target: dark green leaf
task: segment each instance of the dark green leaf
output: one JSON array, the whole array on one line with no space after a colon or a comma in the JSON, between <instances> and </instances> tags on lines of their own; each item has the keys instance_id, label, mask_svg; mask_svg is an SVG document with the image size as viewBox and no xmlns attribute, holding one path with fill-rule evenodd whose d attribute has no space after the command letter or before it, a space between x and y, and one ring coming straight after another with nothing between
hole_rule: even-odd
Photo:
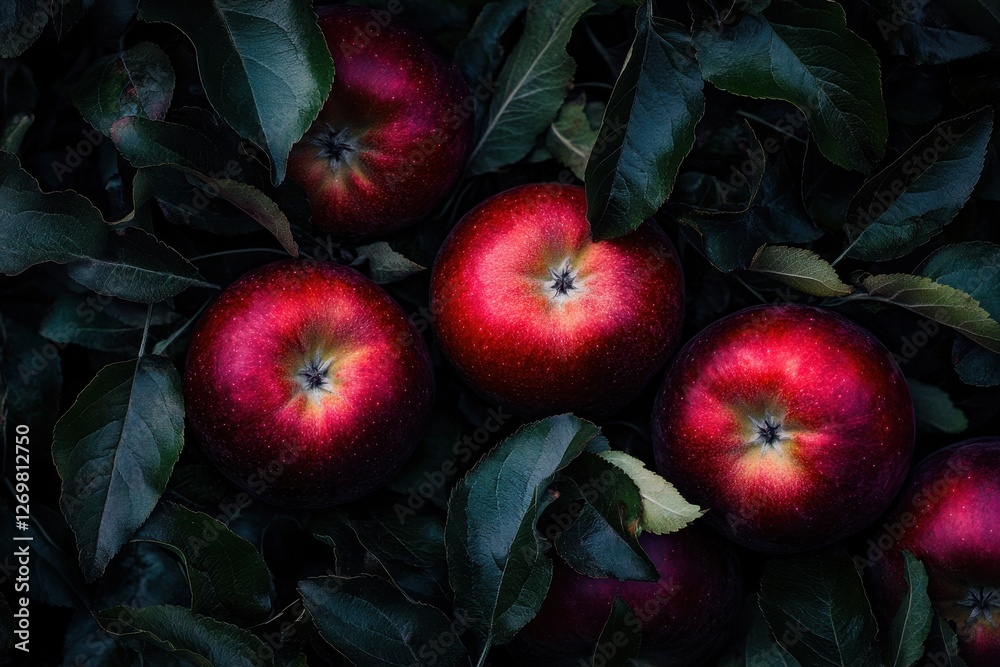
<instances>
[{"instance_id":1,"label":"dark green leaf","mask_svg":"<svg viewBox=\"0 0 1000 667\"><path fill-rule=\"evenodd\" d=\"M63 667L122 667L128 664L135 656L120 638L106 632L99 624L92 614L86 611L77 611L72 617L66 630L63 646Z\"/></svg>"},{"instance_id":2,"label":"dark green leaf","mask_svg":"<svg viewBox=\"0 0 1000 667\"><path fill-rule=\"evenodd\" d=\"M914 406L917 423L925 428L932 430L955 434L963 432L968 426L968 421L963 412L954 405L950 396L943 390L936 386L911 379L907 379Z\"/></svg>"},{"instance_id":3,"label":"dark green leaf","mask_svg":"<svg viewBox=\"0 0 1000 667\"><path fill-rule=\"evenodd\" d=\"M993 352L1000 352L1000 323L990 318L989 314L980 306L978 301L965 292L922 276L902 274L868 276L861 284L869 293L858 297L895 304L954 329Z\"/></svg>"},{"instance_id":4,"label":"dark green leaf","mask_svg":"<svg viewBox=\"0 0 1000 667\"><path fill-rule=\"evenodd\" d=\"M378 510L350 519L350 524L355 530L361 543L369 550L416 567L430 567L446 561L444 546L444 522L436 515L413 515L401 520L390 510Z\"/></svg>"},{"instance_id":5,"label":"dark green leaf","mask_svg":"<svg viewBox=\"0 0 1000 667\"><path fill-rule=\"evenodd\" d=\"M274 663L271 649L249 632L230 624L197 614L186 608L164 605L140 609L118 606L95 613L97 620L106 631L115 635L135 637L188 660L198 667L245 667L249 664L259 667L271 667Z\"/></svg>"},{"instance_id":6,"label":"dark green leaf","mask_svg":"<svg viewBox=\"0 0 1000 667\"><path fill-rule=\"evenodd\" d=\"M835 664L844 667L876 667L881 665L876 644L877 627L859 575L850 557L845 552L835 551L770 561L766 564L760 586L759 601L768 625L785 647L803 667L828 667Z\"/></svg>"},{"instance_id":7,"label":"dark green leaf","mask_svg":"<svg viewBox=\"0 0 1000 667\"><path fill-rule=\"evenodd\" d=\"M214 142L202 137L199 131L179 124L154 121L137 117L129 117L116 122L111 129L111 137L124 156L136 167L173 166L196 179L211 196L222 197L273 234L287 251L295 257L299 248L293 238L288 218L270 198L255 187L227 177L228 171L224 168L214 176L204 174L205 165L213 165L218 159L213 148Z\"/></svg>"},{"instance_id":8,"label":"dark green leaf","mask_svg":"<svg viewBox=\"0 0 1000 667\"><path fill-rule=\"evenodd\" d=\"M739 663L739 667L800 667L798 661L775 641L765 619L759 608L755 607L752 622L747 635L744 660ZM787 630L782 628L781 633Z\"/></svg>"},{"instance_id":9,"label":"dark green leaf","mask_svg":"<svg viewBox=\"0 0 1000 667\"><path fill-rule=\"evenodd\" d=\"M642 511L642 498L635 484L624 471L597 455L585 452L564 469L559 483L560 497L546 508L547 520L562 529L553 542L561 557L575 570L591 578L615 578L623 580L657 581L660 577L655 567L638 542L639 521Z\"/></svg>"},{"instance_id":10,"label":"dark green leaf","mask_svg":"<svg viewBox=\"0 0 1000 667\"><path fill-rule=\"evenodd\" d=\"M39 328L39 333L50 340L62 344L75 344L91 349L110 352L123 352L130 351L134 354L141 340L144 323L124 323L112 316L102 307L91 307L84 296L73 294L63 294L53 304Z\"/></svg>"},{"instance_id":11,"label":"dark green leaf","mask_svg":"<svg viewBox=\"0 0 1000 667\"><path fill-rule=\"evenodd\" d=\"M955 371L962 380L968 384L981 387L988 387L1000 385L1000 354L986 349L966 339L962 338L955 341L953 354Z\"/></svg>"},{"instance_id":12,"label":"dark green leaf","mask_svg":"<svg viewBox=\"0 0 1000 667\"><path fill-rule=\"evenodd\" d=\"M208 286L198 276L197 269L173 250L142 230L134 228L116 231L105 223L99 211L84 197L72 191L42 193L34 179L20 168L17 158L7 153L0 153L0 271L7 274L17 274L34 265L44 262L68 263L69 275L85 286L99 292L131 300L153 302L162 300L193 286Z\"/></svg>"},{"instance_id":13,"label":"dark green leaf","mask_svg":"<svg viewBox=\"0 0 1000 667\"><path fill-rule=\"evenodd\" d=\"M9 119L0 135L0 151L4 151L16 155L19 151L25 135L27 131L31 126L34 120L34 115L23 113L17 113Z\"/></svg>"},{"instance_id":14,"label":"dark green leaf","mask_svg":"<svg viewBox=\"0 0 1000 667\"><path fill-rule=\"evenodd\" d=\"M159 46L150 42L142 42L127 50L97 59L86 71L74 89L73 96L74 104L89 123L106 135L115 121L128 116L139 116L154 120L163 120L172 99L175 80L169 59Z\"/></svg>"},{"instance_id":15,"label":"dark green leaf","mask_svg":"<svg viewBox=\"0 0 1000 667\"><path fill-rule=\"evenodd\" d=\"M356 249L358 260L367 262L369 276L376 284L384 284L399 281L426 269L422 266L411 261L401 254L393 250L387 242L380 241L369 245L360 246Z\"/></svg>"},{"instance_id":16,"label":"dark green leaf","mask_svg":"<svg viewBox=\"0 0 1000 667\"><path fill-rule=\"evenodd\" d=\"M4 9L0 17L0 58L13 58L20 55L38 39L49 20L48 5L37 0L14 0L5 4Z\"/></svg>"},{"instance_id":17,"label":"dark green leaf","mask_svg":"<svg viewBox=\"0 0 1000 667\"><path fill-rule=\"evenodd\" d=\"M703 80L693 56L693 46L687 29L678 23L650 17L649 5L639 10L636 20L637 34L607 106L598 139L586 170L588 216L595 239L623 236L637 227L659 209L672 191L680 164L694 143L694 128L704 111Z\"/></svg>"},{"instance_id":18,"label":"dark green leaf","mask_svg":"<svg viewBox=\"0 0 1000 667\"><path fill-rule=\"evenodd\" d=\"M299 582L299 592L323 638L357 665L374 664L407 667L414 665L456 665L469 664L465 649L459 638L466 626L457 619L455 625L439 610L434 607L410 601L389 583L378 577L365 576L352 578L321 577Z\"/></svg>"},{"instance_id":19,"label":"dark green leaf","mask_svg":"<svg viewBox=\"0 0 1000 667\"><path fill-rule=\"evenodd\" d=\"M868 172L884 154L887 132L886 113L882 97L878 58L870 46L846 27L844 10L838 3L824 0L774 0L761 14L749 14L733 27L719 30L710 25L695 35L699 62L705 78L721 89L743 96L784 100L792 103L803 112L823 154L839 166Z\"/></svg>"},{"instance_id":20,"label":"dark green leaf","mask_svg":"<svg viewBox=\"0 0 1000 667\"><path fill-rule=\"evenodd\" d=\"M886 260L904 255L926 242L955 216L969 198L983 168L986 147L992 128L993 114L988 109L939 124L892 163L865 183L850 204L846 229L851 242L845 253L850 257L870 261Z\"/></svg>"},{"instance_id":21,"label":"dark green leaf","mask_svg":"<svg viewBox=\"0 0 1000 667\"><path fill-rule=\"evenodd\" d=\"M637 487L642 499L642 512L640 526L642 530L656 534L664 534L674 532L683 528L704 514L700 508L684 499L674 486L658 474L647 469L642 461L624 452L615 450L607 450L598 455L626 473Z\"/></svg>"},{"instance_id":22,"label":"dark green leaf","mask_svg":"<svg viewBox=\"0 0 1000 667\"><path fill-rule=\"evenodd\" d=\"M926 571L922 563L913 557L911 553L904 550L904 576L907 583L907 591L893 620L891 631L891 659L888 667L911 667L916 664L924 653L924 643L930 631L932 618L931 601L927 594L928 579Z\"/></svg>"},{"instance_id":23,"label":"dark green leaf","mask_svg":"<svg viewBox=\"0 0 1000 667\"><path fill-rule=\"evenodd\" d=\"M905 55L917 64L941 64L964 59L988 50L991 42L984 37L960 31L943 24L937 20L941 12L928 11L928 4L914 4L901 0L880 0L874 4L882 18L877 23L880 32L897 55Z\"/></svg>"},{"instance_id":24,"label":"dark green leaf","mask_svg":"<svg viewBox=\"0 0 1000 667\"><path fill-rule=\"evenodd\" d=\"M750 264L749 269L773 278L807 294L824 297L845 296L851 292L852 288L843 282L830 264L815 253L807 249L784 246L771 246L765 245L758 250Z\"/></svg>"},{"instance_id":25,"label":"dark green leaf","mask_svg":"<svg viewBox=\"0 0 1000 667\"><path fill-rule=\"evenodd\" d=\"M179 376L169 361L161 357L144 356L137 360L111 364L100 371L56 425L53 441L53 459L63 484L60 506L74 531L85 576L91 581L101 574L110 560L148 517L166 486L167 481L183 446L184 409Z\"/></svg>"},{"instance_id":26,"label":"dark green leaf","mask_svg":"<svg viewBox=\"0 0 1000 667\"><path fill-rule=\"evenodd\" d=\"M592 665L602 665L606 667L625 667L631 664L631 659L637 656L642 639L641 624L627 604L621 598L616 596L613 605L612 610L603 628L598 640L592 660Z\"/></svg>"},{"instance_id":27,"label":"dark green leaf","mask_svg":"<svg viewBox=\"0 0 1000 667\"><path fill-rule=\"evenodd\" d=\"M468 168L472 175L495 171L525 157L534 145L536 137L547 128L555 117L570 85L576 64L564 50L574 27L581 15L592 6L591 0L531 0L525 19L525 28L519 41L508 58L499 76L484 124L470 153Z\"/></svg>"},{"instance_id":28,"label":"dark green leaf","mask_svg":"<svg viewBox=\"0 0 1000 667\"><path fill-rule=\"evenodd\" d=\"M921 664L933 665L935 667L968 667L967 663L959 656L958 638L957 634L948 621L935 611L929 635L926 642L926 662Z\"/></svg>"},{"instance_id":29,"label":"dark green leaf","mask_svg":"<svg viewBox=\"0 0 1000 667\"><path fill-rule=\"evenodd\" d=\"M138 17L147 21L172 23L192 41L197 52L201 82L210 103L240 135L265 149L271 159L274 184L284 180L287 158L292 145L299 140L314 120L330 92L334 74L332 58L309 2L302 0L278 3L262 0L234 3L223 0L209 0L192 4L179 4L170 0L140 0Z\"/></svg>"},{"instance_id":30,"label":"dark green leaf","mask_svg":"<svg viewBox=\"0 0 1000 667\"><path fill-rule=\"evenodd\" d=\"M235 534L221 522L207 515L170 502L163 502L137 534L135 539L157 543L167 547L179 557L186 570L192 597L192 609L196 612L217 618L245 624L264 620L271 608L270 591L270 575L262 557L250 543Z\"/></svg>"},{"instance_id":31,"label":"dark green leaf","mask_svg":"<svg viewBox=\"0 0 1000 667\"><path fill-rule=\"evenodd\" d=\"M606 442L595 425L570 415L561 415L523 426L481 459L454 488L449 503L446 537L450 581L456 593L456 607L461 609L486 646L506 642L537 613L551 580L552 564L542 550L542 542L535 528L545 491L556 475L584 450Z\"/></svg>"}]
</instances>

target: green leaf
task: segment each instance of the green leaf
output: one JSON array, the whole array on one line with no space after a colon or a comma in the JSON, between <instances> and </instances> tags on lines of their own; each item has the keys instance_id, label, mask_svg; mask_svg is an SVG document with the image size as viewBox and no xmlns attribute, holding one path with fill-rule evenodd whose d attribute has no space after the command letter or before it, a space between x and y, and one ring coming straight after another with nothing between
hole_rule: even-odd
<instances>
[{"instance_id":1,"label":"green leaf","mask_svg":"<svg viewBox=\"0 0 1000 667\"><path fill-rule=\"evenodd\" d=\"M914 409L917 423L926 428L947 433L956 434L963 432L968 426L968 420L962 411L956 407L948 394L939 387L908 378L907 380L914 405Z\"/></svg>"},{"instance_id":2,"label":"green leaf","mask_svg":"<svg viewBox=\"0 0 1000 667\"><path fill-rule=\"evenodd\" d=\"M27 424L37 432L36 438L50 432L58 417L62 382L61 360L58 346L49 343L37 333L15 321L5 317L0 317L0 397L6 394L6 403L0 398L0 414L4 414L6 419Z\"/></svg>"},{"instance_id":3,"label":"green leaf","mask_svg":"<svg viewBox=\"0 0 1000 667\"><path fill-rule=\"evenodd\" d=\"M224 0L211 0L190 4L179 4L170 0L140 0L139 19L173 24L191 40L197 53L201 84L211 105L240 135L262 147L271 158L273 183L284 181L288 153L316 118L331 89L334 73L332 58L308 0L275 3L264 0L251 0L235 3Z\"/></svg>"},{"instance_id":4,"label":"green leaf","mask_svg":"<svg viewBox=\"0 0 1000 667\"><path fill-rule=\"evenodd\" d=\"M483 127L469 157L468 168L471 175L492 172L518 161L526 156L534 145L536 137L547 128L555 117L570 86L576 64L564 50L577 20L593 4L591 0L532 0L526 13L524 31L500 73Z\"/></svg>"},{"instance_id":5,"label":"green leaf","mask_svg":"<svg viewBox=\"0 0 1000 667\"><path fill-rule=\"evenodd\" d=\"M369 245L360 246L356 249L358 260L367 262L369 275L376 284L384 284L399 281L426 269L425 267L413 262L391 248L387 242L379 241Z\"/></svg>"},{"instance_id":6,"label":"green leaf","mask_svg":"<svg viewBox=\"0 0 1000 667\"><path fill-rule=\"evenodd\" d=\"M7 153L0 153L0 272L10 275L18 274L31 266L49 261L68 265L68 273L77 282L98 292L136 301L157 302L194 286L212 286L199 279L197 269L173 250L142 230L135 228L116 231L105 223L99 211L84 197L72 191L42 193L36 181L20 167L17 158Z\"/></svg>"},{"instance_id":7,"label":"green leaf","mask_svg":"<svg viewBox=\"0 0 1000 667\"><path fill-rule=\"evenodd\" d=\"M49 18L48 5L37 0L14 0L9 3L5 3L4 11L0 16L0 58L13 58L18 56L34 43L42 33L48 22Z\"/></svg>"},{"instance_id":8,"label":"green leaf","mask_svg":"<svg viewBox=\"0 0 1000 667\"><path fill-rule=\"evenodd\" d=\"M701 69L706 79L721 89L743 96L784 100L793 104L803 112L823 154L833 162L843 167L868 172L884 154L887 135L886 112L882 96L878 58L870 45L847 28L844 11L840 4L826 0L774 0L762 13L745 15L735 27L717 29L710 25L695 35Z\"/></svg>"},{"instance_id":9,"label":"green leaf","mask_svg":"<svg viewBox=\"0 0 1000 667\"><path fill-rule=\"evenodd\" d=\"M982 242L968 242L944 246L931 255L925 262L920 271L922 275L965 292L979 301L982 308L988 312L993 320L1000 322L1000 245ZM1000 384L1000 354L971 344L966 340L960 339L955 342L952 357L958 360L955 370L966 383L978 386L994 386Z\"/></svg>"},{"instance_id":10,"label":"green leaf","mask_svg":"<svg viewBox=\"0 0 1000 667\"><path fill-rule=\"evenodd\" d=\"M968 667L968 665L959 655L958 635L947 620L935 611L929 635L926 641L926 655L928 659L927 663L936 667Z\"/></svg>"},{"instance_id":11,"label":"green leaf","mask_svg":"<svg viewBox=\"0 0 1000 667\"><path fill-rule=\"evenodd\" d=\"M505 643L537 613L551 580L552 564L542 550L542 542L535 528L546 490L556 474L584 450L605 442L595 425L570 415L560 415L522 426L479 461L454 488L449 502L446 536L450 582L456 593L456 606L466 614L473 629L480 634L487 651L490 645Z\"/></svg>"},{"instance_id":12,"label":"green leaf","mask_svg":"<svg viewBox=\"0 0 1000 667\"><path fill-rule=\"evenodd\" d=\"M299 583L299 592L322 637L352 662L359 665L374 664L407 667L414 665L440 665L451 666L469 664L466 651L458 636L465 628L458 620L453 628L452 621L435 607L410 601L399 591L383 579L371 575L352 578L323 577L304 580Z\"/></svg>"},{"instance_id":13,"label":"green leaf","mask_svg":"<svg viewBox=\"0 0 1000 667\"><path fill-rule=\"evenodd\" d=\"M625 472L596 454L584 452L564 470L558 483L560 496L546 508L546 518L550 524L563 528L554 541L557 551L574 570L591 578L614 578L625 580L658 581L660 575L638 541L639 523L643 505L639 490Z\"/></svg>"},{"instance_id":14,"label":"green leaf","mask_svg":"<svg viewBox=\"0 0 1000 667\"><path fill-rule=\"evenodd\" d=\"M136 540L153 542L167 547L180 558L190 583L193 611L224 620L245 624L264 621L271 608L270 591L270 574L262 557L250 543L234 533L223 523L207 515L170 502L163 502L136 535Z\"/></svg>"},{"instance_id":15,"label":"green leaf","mask_svg":"<svg viewBox=\"0 0 1000 667\"><path fill-rule=\"evenodd\" d=\"M271 649L249 632L233 625L197 614L186 608L166 605L137 609L124 606L119 606L96 612L95 616L103 628L111 634L136 638L152 644L189 661L197 667L245 667L249 664L259 667L271 667L274 663Z\"/></svg>"},{"instance_id":16,"label":"green leaf","mask_svg":"<svg viewBox=\"0 0 1000 667\"><path fill-rule=\"evenodd\" d=\"M82 567L87 580L97 579L110 560L149 516L163 491L183 446L184 409L179 375L167 359L161 357L143 356L137 360L115 363L103 368L83 390L73 405L56 425L53 440L53 460L63 484L60 505L75 534Z\"/></svg>"},{"instance_id":17,"label":"green leaf","mask_svg":"<svg viewBox=\"0 0 1000 667\"><path fill-rule=\"evenodd\" d=\"M927 241L951 221L969 198L981 174L993 123L993 111L983 110L939 124L892 163L865 183L849 205L846 229L851 242L844 254L854 258L869 261L887 260L905 255Z\"/></svg>"},{"instance_id":18,"label":"green leaf","mask_svg":"<svg viewBox=\"0 0 1000 667\"><path fill-rule=\"evenodd\" d=\"M100 309L90 308L85 300L78 295L62 294L52 305L39 327L39 333L50 340L63 344L76 344L90 349L111 352L137 351L142 335L142 325L137 326L122 323Z\"/></svg>"},{"instance_id":19,"label":"green leaf","mask_svg":"<svg viewBox=\"0 0 1000 667\"><path fill-rule=\"evenodd\" d=\"M169 59L159 46L150 42L142 42L127 50L99 58L91 64L73 90L72 98L75 106L89 123L107 136L114 121L129 116L139 116L154 120L163 120L170 105L175 82L174 75Z\"/></svg>"},{"instance_id":20,"label":"green leaf","mask_svg":"<svg viewBox=\"0 0 1000 667\"><path fill-rule=\"evenodd\" d=\"M584 180L586 167L593 147L598 137L600 126L600 120L603 115L603 104L596 102L587 103L585 95L581 95L563 105L556 119L550 127L546 140L546 147L560 163L570 169L578 179ZM591 121L596 115L596 122Z\"/></svg>"},{"instance_id":21,"label":"green leaf","mask_svg":"<svg viewBox=\"0 0 1000 667\"><path fill-rule=\"evenodd\" d=\"M642 461L621 451L607 450L598 454L627 474L636 485L642 498L643 509L640 525L642 530L657 534L664 534L680 530L704 514L703 510L685 500L672 484L659 475L647 469Z\"/></svg>"},{"instance_id":22,"label":"green leaf","mask_svg":"<svg viewBox=\"0 0 1000 667\"><path fill-rule=\"evenodd\" d=\"M401 521L392 510L379 510L351 518L349 522L363 545L370 551L418 567L431 567L446 560L444 545L444 522L436 515L415 515L406 517Z\"/></svg>"},{"instance_id":23,"label":"green leaf","mask_svg":"<svg viewBox=\"0 0 1000 667\"><path fill-rule=\"evenodd\" d=\"M608 102L598 140L586 171L588 214L595 240L620 237L635 229L660 208L672 191L680 164L693 146L695 126L704 112L703 80L693 56L693 46L687 29L678 23L651 17L649 3L636 14L637 35Z\"/></svg>"},{"instance_id":24,"label":"green leaf","mask_svg":"<svg viewBox=\"0 0 1000 667\"><path fill-rule=\"evenodd\" d=\"M125 645L123 640L104 631L89 611L78 610L73 615L66 629L63 647L63 667L76 667L81 664L90 667L120 667L127 664L136 654Z\"/></svg>"},{"instance_id":25,"label":"green leaf","mask_svg":"<svg viewBox=\"0 0 1000 667\"><path fill-rule=\"evenodd\" d=\"M924 644L930 631L933 611L927 592L928 577L924 566L910 552L903 550L904 574L908 589L892 622L891 635L891 659L888 667L911 667L916 664L924 653Z\"/></svg>"},{"instance_id":26,"label":"green leaf","mask_svg":"<svg viewBox=\"0 0 1000 667\"><path fill-rule=\"evenodd\" d=\"M228 171L223 169L214 176L205 173L206 165L212 165L217 159L213 150L214 143L193 128L178 124L155 121L132 116L115 122L111 129L111 137L124 156L137 168L167 165L174 167L193 177L211 194L225 199L270 232L292 256L298 256L298 247L293 237L288 218L268 196L253 186L227 177Z\"/></svg>"},{"instance_id":27,"label":"green leaf","mask_svg":"<svg viewBox=\"0 0 1000 667\"><path fill-rule=\"evenodd\" d=\"M609 616L599 637L591 663L605 667L625 667L634 664L630 661L638 655L642 637L641 629L642 625L628 606L620 597L616 596Z\"/></svg>"},{"instance_id":28,"label":"green leaf","mask_svg":"<svg viewBox=\"0 0 1000 667\"><path fill-rule=\"evenodd\" d=\"M841 280L834 268L825 260L810 250L796 247L763 245L755 254L749 266L750 270L769 276L806 294L822 297L844 296L852 292L852 288Z\"/></svg>"},{"instance_id":29,"label":"green leaf","mask_svg":"<svg viewBox=\"0 0 1000 667\"><path fill-rule=\"evenodd\" d=\"M877 23L879 31L896 54L906 56L916 64L923 65L927 64L936 65L964 59L988 50L991 42L986 38L950 28L936 20L941 13L926 10L924 5L912 5L902 0L881 0L873 4L881 16Z\"/></svg>"},{"instance_id":30,"label":"green leaf","mask_svg":"<svg viewBox=\"0 0 1000 667\"><path fill-rule=\"evenodd\" d=\"M4 151L16 155L19 151L25 135L32 124L35 117L30 114L19 112L11 117L4 126L1 134L0 132L0 151Z\"/></svg>"},{"instance_id":31,"label":"green leaf","mask_svg":"<svg viewBox=\"0 0 1000 667\"><path fill-rule=\"evenodd\" d=\"M980 305L978 301L965 292L922 276L903 274L871 275L861 283L868 294L859 294L858 297L894 304L908 309L920 315L950 327L990 350L994 352L1000 352L1000 326Z\"/></svg>"},{"instance_id":32,"label":"green leaf","mask_svg":"<svg viewBox=\"0 0 1000 667\"><path fill-rule=\"evenodd\" d=\"M760 586L759 603L769 626L786 648L803 667L839 665L846 667L881 667L876 641L877 627L859 575L849 555L841 551L832 551L766 562Z\"/></svg>"}]
</instances>

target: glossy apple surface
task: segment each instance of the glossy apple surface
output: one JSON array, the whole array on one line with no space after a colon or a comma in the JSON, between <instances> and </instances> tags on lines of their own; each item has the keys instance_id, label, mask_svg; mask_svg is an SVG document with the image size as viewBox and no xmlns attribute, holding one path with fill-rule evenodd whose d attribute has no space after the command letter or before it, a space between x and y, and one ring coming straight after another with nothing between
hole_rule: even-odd
<instances>
[{"instance_id":1,"label":"glossy apple surface","mask_svg":"<svg viewBox=\"0 0 1000 667\"><path fill-rule=\"evenodd\" d=\"M381 235L406 227L423 217L451 188L465 164L473 127L467 104L471 92L456 67L430 48L425 39L400 23L399 18L383 11L346 6L318 7L319 23L331 51L336 71L331 93L313 125L290 152L288 174L304 188L310 200L314 224L322 230L349 237Z\"/></svg>"},{"instance_id":2,"label":"glossy apple surface","mask_svg":"<svg viewBox=\"0 0 1000 667\"><path fill-rule=\"evenodd\" d=\"M741 567L735 551L720 538L698 527L690 527L668 535L642 534L640 543L661 575L659 582L621 581L614 579L594 579L577 573L559 559L555 559L552 583L538 615L517 634L518 650L527 655L545 656L554 661L565 658L591 657L616 598L620 596L636 616L633 626L642 627L641 650L654 664L668 666L697 666L723 646L739 614L742 591Z\"/></svg>"},{"instance_id":3,"label":"glossy apple surface","mask_svg":"<svg viewBox=\"0 0 1000 667\"><path fill-rule=\"evenodd\" d=\"M867 331L833 312L800 305L767 305L742 310L718 321L697 335L677 356L664 381L653 412L654 453L660 472L677 486L689 501L711 509L706 516L710 524L738 543L765 552L794 552L830 544L867 526L887 508L904 481L912 456L914 432L913 406L906 382L890 353Z\"/></svg>"},{"instance_id":4,"label":"glossy apple surface","mask_svg":"<svg viewBox=\"0 0 1000 667\"><path fill-rule=\"evenodd\" d=\"M683 317L683 277L673 246L663 232L649 222L623 238L594 243L591 239L583 187L549 184L521 186L493 196L468 213L453 230L440 251L433 269L430 306L437 340L462 377L485 396L522 414L537 415L568 411L607 415L627 403L666 362L678 339Z\"/></svg>"},{"instance_id":5,"label":"glossy apple surface","mask_svg":"<svg viewBox=\"0 0 1000 667\"><path fill-rule=\"evenodd\" d=\"M918 465L881 530L887 537L880 535L872 542L879 550L866 556L875 560L869 575L878 605L889 618L895 613L907 589L903 573L904 562L900 551L907 550L923 563L928 573L928 595L942 616L957 626L960 654L970 667L994 667L1000 664L1000 439L995 437L958 443L934 453ZM892 545L881 551L885 541Z\"/></svg>"},{"instance_id":6,"label":"glossy apple surface","mask_svg":"<svg viewBox=\"0 0 1000 667\"><path fill-rule=\"evenodd\" d=\"M203 314L189 343L184 378L186 412L207 453L228 478L254 495L276 504L295 507L321 506L353 500L379 487L408 458L428 419L433 393L433 375L424 343L399 306L376 285L351 268L308 261L281 261L253 270L225 289Z\"/></svg>"}]
</instances>

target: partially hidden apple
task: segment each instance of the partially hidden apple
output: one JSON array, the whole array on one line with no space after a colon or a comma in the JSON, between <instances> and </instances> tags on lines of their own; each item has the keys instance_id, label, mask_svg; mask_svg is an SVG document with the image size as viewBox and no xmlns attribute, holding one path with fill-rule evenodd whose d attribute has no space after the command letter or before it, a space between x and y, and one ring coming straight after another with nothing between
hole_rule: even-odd
<instances>
[{"instance_id":1,"label":"partially hidden apple","mask_svg":"<svg viewBox=\"0 0 1000 667\"><path fill-rule=\"evenodd\" d=\"M957 626L960 655L970 667L994 667L1000 664L1000 438L993 437L962 442L935 452L917 466L882 528L885 533L872 541L879 551L866 557L874 560L867 580L873 588L876 606L891 620L908 589L903 572L904 563L901 550L909 551L926 567L928 578L928 593L939 614ZM892 544L883 550L883 539Z\"/></svg>"},{"instance_id":2,"label":"partially hidden apple","mask_svg":"<svg viewBox=\"0 0 1000 667\"><path fill-rule=\"evenodd\" d=\"M468 108L469 88L456 67L432 49L425 39L387 13L347 5L316 8L320 24L334 61L335 75L331 93L314 123L290 152L288 175L304 187L310 201L315 227L347 238L381 235L406 227L426 215L452 187L466 162L473 126Z\"/></svg>"},{"instance_id":3,"label":"partially hidden apple","mask_svg":"<svg viewBox=\"0 0 1000 667\"><path fill-rule=\"evenodd\" d=\"M527 416L572 411L598 415L611 413L630 401L668 359L679 337L683 318L684 290L682 271L670 240L650 221L622 238L595 242L591 239L583 187L552 184L535 184L517 187L491 197L469 212L454 228L441 249L433 267L430 306L437 341L465 381L489 399Z\"/></svg>"},{"instance_id":4,"label":"partially hidden apple","mask_svg":"<svg viewBox=\"0 0 1000 667\"><path fill-rule=\"evenodd\" d=\"M188 346L183 383L187 415L208 455L231 481L258 497L275 504L296 507L314 507L349 501L371 492L385 482L411 453L428 419L433 396L433 375L425 344L400 307L382 289L349 267L309 261L289 260L269 264L248 273L224 290L200 318Z\"/></svg>"},{"instance_id":5,"label":"partially hidden apple","mask_svg":"<svg viewBox=\"0 0 1000 667\"><path fill-rule=\"evenodd\" d=\"M593 579L576 572L560 560L555 561L552 582L539 612L516 636L514 650L523 657L545 658L547 664L578 664L596 653L610 662L617 647L613 640L608 646L597 646L601 632L610 615L616 597L620 597L634 615L626 621L625 632L641 631L640 654L654 664L672 667L705 665L707 658L722 648L740 612L742 593L741 566L734 549L712 533L695 525L667 535L642 534L639 541L661 576L657 582Z\"/></svg>"},{"instance_id":6,"label":"partially hidden apple","mask_svg":"<svg viewBox=\"0 0 1000 667\"><path fill-rule=\"evenodd\" d=\"M741 310L707 327L685 346L668 372L653 411L654 453L659 471L693 502L710 509L705 519L729 538L752 549L771 553L795 552L826 545L863 529L887 508L904 481L912 456L914 437L914 411L907 384L892 356L870 333L836 313L803 305L766 305Z\"/></svg>"}]
</instances>

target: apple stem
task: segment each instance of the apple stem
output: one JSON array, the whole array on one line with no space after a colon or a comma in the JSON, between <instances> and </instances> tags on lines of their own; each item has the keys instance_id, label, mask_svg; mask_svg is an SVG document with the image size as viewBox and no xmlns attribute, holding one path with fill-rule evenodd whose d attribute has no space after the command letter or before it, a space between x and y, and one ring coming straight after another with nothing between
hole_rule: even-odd
<instances>
[{"instance_id":1,"label":"apple stem","mask_svg":"<svg viewBox=\"0 0 1000 667\"><path fill-rule=\"evenodd\" d=\"M319 149L316 154L322 158L327 159L332 170L336 170L342 163L346 162L347 156L357 150L355 141L350 135L350 130L346 127L338 129L327 123L324 128L310 142Z\"/></svg>"}]
</instances>

